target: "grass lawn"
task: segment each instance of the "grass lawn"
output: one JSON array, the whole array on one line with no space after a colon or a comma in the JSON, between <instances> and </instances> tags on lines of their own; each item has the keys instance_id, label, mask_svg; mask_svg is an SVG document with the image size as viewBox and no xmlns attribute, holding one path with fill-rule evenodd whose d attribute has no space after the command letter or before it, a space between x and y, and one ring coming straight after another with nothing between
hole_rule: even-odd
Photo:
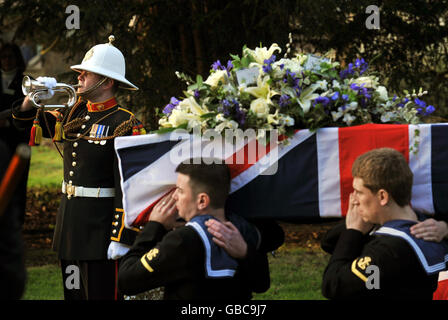
<instances>
[{"instance_id":1,"label":"grass lawn","mask_svg":"<svg viewBox=\"0 0 448 320\"><path fill-rule=\"evenodd\" d=\"M288 245L283 245L276 252L274 257L269 254L269 258L271 277L271 287L267 292L253 296L255 300L320 300L325 299L321 293L321 284L323 272L330 257L320 249L309 249Z\"/></svg>"},{"instance_id":2,"label":"grass lawn","mask_svg":"<svg viewBox=\"0 0 448 320\"><path fill-rule=\"evenodd\" d=\"M44 143L42 145L30 148L32 151L30 168L28 180L28 187L51 187L56 186L60 187L62 183L63 171L63 164L62 159L52 142L48 139L44 139ZM59 147L61 151L62 153L62 147Z\"/></svg>"},{"instance_id":3,"label":"grass lawn","mask_svg":"<svg viewBox=\"0 0 448 320\"><path fill-rule=\"evenodd\" d=\"M63 300L63 296L62 279L60 268L56 265L52 264L53 265L47 265L35 267L31 267L27 268L27 277L28 277L25 289L25 292L22 298L24 300Z\"/></svg>"}]
</instances>

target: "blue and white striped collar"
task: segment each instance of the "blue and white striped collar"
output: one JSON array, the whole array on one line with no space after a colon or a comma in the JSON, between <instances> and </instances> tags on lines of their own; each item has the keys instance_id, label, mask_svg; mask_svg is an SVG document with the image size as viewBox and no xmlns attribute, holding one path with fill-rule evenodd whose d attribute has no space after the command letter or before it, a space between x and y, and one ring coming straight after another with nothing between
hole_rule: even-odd
<instances>
[{"instance_id":1,"label":"blue and white striped collar","mask_svg":"<svg viewBox=\"0 0 448 320\"><path fill-rule=\"evenodd\" d=\"M409 220L393 220L385 223L384 225L374 232L374 235L388 235L402 238L410 245L416 254L422 266L425 270L427 274L431 275L447 269L448 255L448 243L445 241L439 242L423 241L425 240L415 238L410 232L410 227L417 223Z\"/></svg>"}]
</instances>

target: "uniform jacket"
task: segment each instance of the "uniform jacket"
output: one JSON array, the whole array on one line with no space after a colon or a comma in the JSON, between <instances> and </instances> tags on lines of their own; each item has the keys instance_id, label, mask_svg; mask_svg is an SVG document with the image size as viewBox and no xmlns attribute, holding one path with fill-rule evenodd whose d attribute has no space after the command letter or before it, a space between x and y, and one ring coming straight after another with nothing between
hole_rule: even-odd
<instances>
[{"instance_id":1,"label":"uniform jacket","mask_svg":"<svg viewBox=\"0 0 448 320\"><path fill-rule=\"evenodd\" d=\"M94 125L104 125L103 137L110 137L118 127L127 121L135 119L132 113L122 108L116 102L114 98L101 104L88 104L79 101L71 110L63 111L49 111L45 112L46 119L40 114L39 121L45 137L53 137L57 116L64 116L64 126L65 138L63 142L63 155L64 181L73 185L91 188L115 188L115 197L74 197L68 198L66 194L62 195L61 201L57 217L53 243L54 250L58 252L59 259L70 260L92 260L107 259L107 249L111 240L131 244L135 236L135 231L124 228L117 160L115 155L113 139L99 141L89 140L91 130ZM14 116L19 126L30 125L36 111L19 112L14 108ZM122 131L119 135L127 135L132 133L132 126Z\"/></svg>"},{"instance_id":2,"label":"uniform jacket","mask_svg":"<svg viewBox=\"0 0 448 320\"><path fill-rule=\"evenodd\" d=\"M17 72L8 89L12 91L8 92L3 92L3 88L0 84L0 119L5 119L9 121L7 127L0 127L0 139L4 141L8 146L12 154L16 148L19 143L28 142L29 133L29 129L20 129L15 127L12 122L11 113L10 115L12 103L16 101L23 99L23 95L21 87L22 80L23 76L21 72ZM0 72L0 80L1 78L1 70Z\"/></svg>"},{"instance_id":3,"label":"uniform jacket","mask_svg":"<svg viewBox=\"0 0 448 320\"><path fill-rule=\"evenodd\" d=\"M324 296L331 299L423 299L430 300L437 287L438 276L427 274L410 244L401 238L388 235L363 235L360 231L352 229L346 229L344 222L328 232L322 242L322 248L327 252L333 254L323 275L322 290ZM377 266L379 271L378 288L368 288L367 283L374 271L368 271L368 266Z\"/></svg>"},{"instance_id":4,"label":"uniform jacket","mask_svg":"<svg viewBox=\"0 0 448 320\"><path fill-rule=\"evenodd\" d=\"M249 252L247 259L238 261L236 272L233 276L213 277L206 273L207 263L205 246L200 236L190 224L168 232L159 222L149 221L137 238L131 249L121 260L119 271L119 289L124 293L130 295L139 293L161 286L165 287L165 299L172 300L247 300L251 298L253 292L263 292L267 290L270 284L268 263L266 253L257 252L251 240L247 239ZM248 234L237 226L243 235Z\"/></svg>"}]
</instances>

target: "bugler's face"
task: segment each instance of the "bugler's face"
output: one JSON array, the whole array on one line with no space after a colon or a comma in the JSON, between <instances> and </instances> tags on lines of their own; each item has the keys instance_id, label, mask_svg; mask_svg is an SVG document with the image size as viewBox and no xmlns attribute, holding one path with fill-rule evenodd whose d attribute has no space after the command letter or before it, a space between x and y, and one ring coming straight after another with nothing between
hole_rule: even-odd
<instances>
[{"instance_id":1,"label":"bugler's face","mask_svg":"<svg viewBox=\"0 0 448 320\"><path fill-rule=\"evenodd\" d=\"M353 179L354 199L354 203L357 208L357 212L362 218L365 222L375 223L379 223L378 218L378 213L381 207L379 199L376 194L372 193L372 191L366 187L364 185L363 179L356 177Z\"/></svg>"},{"instance_id":2,"label":"bugler's face","mask_svg":"<svg viewBox=\"0 0 448 320\"><path fill-rule=\"evenodd\" d=\"M87 71L83 70L78 76L78 84L80 85L78 88L78 93L85 91L94 85L99 81L101 80L101 76L92 72Z\"/></svg>"},{"instance_id":3,"label":"bugler's face","mask_svg":"<svg viewBox=\"0 0 448 320\"><path fill-rule=\"evenodd\" d=\"M178 211L178 215L186 221L190 220L197 215L198 210L196 201L196 197L194 196L192 188L190 187L189 180L190 180L189 176L179 173L177 177L176 188L175 193L174 191L173 197L176 201L176 206Z\"/></svg>"}]
</instances>

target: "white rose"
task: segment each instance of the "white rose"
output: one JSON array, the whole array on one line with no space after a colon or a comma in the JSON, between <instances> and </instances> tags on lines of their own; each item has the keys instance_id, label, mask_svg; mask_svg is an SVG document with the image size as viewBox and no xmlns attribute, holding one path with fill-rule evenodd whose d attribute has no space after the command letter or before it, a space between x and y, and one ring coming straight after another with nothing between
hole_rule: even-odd
<instances>
[{"instance_id":1,"label":"white rose","mask_svg":"<svg viewBox=\"0 0 448 320\"><path fill-rule=\"evenodd\" d=\"M168 117L161 117L163 118L159 119L159 126L166 128L168 127L172 127L171 122L170 124L167 118Z\"/></svg>"},{"instance_id":2,"label":"white rose","mask_svg":"<svg viewBox=\"0 0 448 320\"><path fill-rule=\"evenodd\" d=\"M173 127L177 127L184 124L189 122L191 120L200 120L200 118L190 113L185 112L182 110L175 108L172 112L168 120L168 121Z\"/></svg>"},{"instance_id":3,"label":"white rose","mask_svg":"<svg viewBox=\"0 0 448 320\"><path fill-rule=\"evenodd\" d=\"M220 81L223 84L227 83L227 71L225 70L217 70L212 73L211 73L207 79L204 83L209 85L213 88L217 87Z\"/></svg>"},{"instance_id":4,"label":"white rose","mask_svg":"<svg viewBox=\"0 0 448 320\"><path fill-rule=\"evenodd\" d=\"M262 98L257 98L251 102L250 109L250 110L256 114L258 118L266 118L269 112L269 103L266 99Z\"/></svg>"},{"instance_id":5,"label":"white rose","mask_svg":"<svg viewBox=\"0 0 448 320\"><path fill-rule=\"evenodd\" d=\"M388 99L388 94L387 89L383 86L378 86L378 89L377 87L376 91L379 95L379 99L383 101L387 101Z\"/></svg>"}]
</instances>

